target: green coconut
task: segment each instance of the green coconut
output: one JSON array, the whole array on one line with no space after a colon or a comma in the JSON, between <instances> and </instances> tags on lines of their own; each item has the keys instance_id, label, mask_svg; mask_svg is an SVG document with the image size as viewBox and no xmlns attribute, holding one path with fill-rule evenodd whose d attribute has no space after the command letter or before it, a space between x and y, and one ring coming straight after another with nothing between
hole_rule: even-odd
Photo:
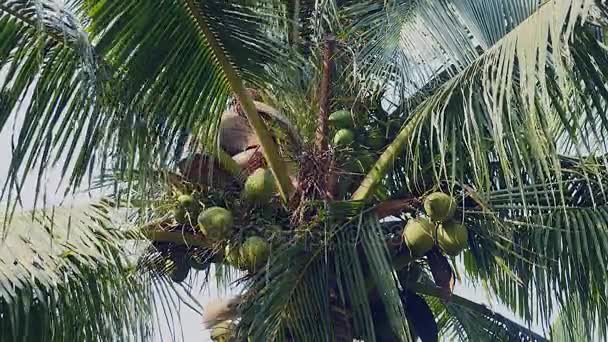
<instances>
[{"instance_id":1,"label":"green coconut","mask_svg":"<svg viewBox=\"0 0 608 342\"><path fill-rule=\"evenodd\" d=\"M434 247L433 231L435 228L434 224L427 218L417 218L409 220L404 229L402 237L408 248L413 256L418 257L422 256Z\"/></svg>"},{"instance_id":2,"label":"green coconut","mask_svg":"<svg viewBox=\"0 0 608 342\"><path fill-rule=\"evenodd\" d=\"M385 136L381 130L379 129L372 129L366 138L365 143L366 146L375 151L382 149L385 145L386 141Z\"/></svg>"},{"instance_id":3,"label":"green coconut","mask_svg":"<svg viewBox=\"0 0 608 342\"><path fill-rule=\"evenodd\" d=\"M347 146L351 144L355 141L355 135L353 131L349 129L339 129L341 130L337 131L333 139L333 143L335 147L342 146Z\"/></svg>"},{"instance_id":4,"label":"green coconut","mask_svg":"<svg viewBox=\"0 0 608 342\"><path fill-rule=\"evenodd\" d=\"M235 324L229 321L224 321L215 325L212 329L210 333L211 340L215 342L226 342L231 341L234 337L234 332L236 327Z\"/></svg>"},{"instance_id":5,"label":"green coconut","mask_svg":"<svg viewBox=\"0 0 608 342\"><path fill-rule=\"evenodd\" d=\"M437 237L440 248L447 254L451 256L458 256L462 251L468 247L468 232L465 226L462 224L454 222L447 222L442 224L441 224L437 231Z\"/></svg>"},{"instance_id":6,"label":"green coconut","mask_svg":"<svg viewBox=\"0 0 608 342\"><path fill-rule=\"evenodd\" d=\"M183 194L184 195L180 195L177 199L178 202L182 208L190 208L195 205L195 201L193 197L191 195Z\"/></svg>"},{"instance_id":7,"label":"green coconut","mask_svg":"<svg viewBox=\"0 0 608 342\"><path fill-rule=\"evenodd\" d=\"M229 210L221 207L211 207L202 212L198 217L198 226L202 233L211 240L218 241L228 238L230 235L234 222L232 214Z\"/></svg>"},{"instance_id":8,"label":"green coconut","mask_svg":"<svg viewBox=\"0 0 608 342\"><path fill-rule=\"evenodd\" d=\"M271 171L263 168L259 168L252 173L246 180L243 191L243 196L246 200L257 203L267 203L271 199L275 192L276 186L275 179Z\"/></svg>"},{"instance_id":9,"label":"green coconut","mask_svg":"<svg viewBox=\"0 0 608 342\"><path fill-rule=\"evenodd\" d=\"M174 218L177 222L181 224L185 224L188 223L187 210L181 207L177 207L172 210L172 215L173 213Z\"/></svg>"},{"instance_id":10,"label":"green coconut","mask_svg":"<svg viewBox=\"0 0 608 342\"><path fill-rule=\"evenodd\" d=\"M449 195L441 192L436 192L431 194L426 198L424 202L424 206L426 214L430 217L432 221L437 222L445 222L451 219L455 213L456 207L456 203L454 199Z\"/></svg>"},{"instance_id":11,"label":"green coconut","mask_svg":"<svg viewBox=\"0 0 608 342\"><path fill-rule=\"evenodd\" d=\"M283 231L283 228L279 225L274 224L272 225L266 226L264 229L264 235L270 238L276 237L280 235Z\"/></svg>"},{"instance_id":12,"label":"green coconut","mask_svg":"<svg viewBox=\"0 0 608 342\"><path fill-rule=\"evenodd\" d=\"M243 263L251 270L255 270L265 264L268 258L270 248L268 242L262 238L257 236L252 236L247 238L243 244L240 249L240 256Z\"/></svg>"},{"instance_id":13,"label":"green coconut","mask_svg":"<svg viewBox=\"0 0 608 342\"><path fill-rule=\"evenodd\" d=\"M338 129L349 128L353 128L354 124L353 118L350 112L345 110L341 110L333 113L328 117L328 122L334 127Z\"/></svg>"}]
</instances>

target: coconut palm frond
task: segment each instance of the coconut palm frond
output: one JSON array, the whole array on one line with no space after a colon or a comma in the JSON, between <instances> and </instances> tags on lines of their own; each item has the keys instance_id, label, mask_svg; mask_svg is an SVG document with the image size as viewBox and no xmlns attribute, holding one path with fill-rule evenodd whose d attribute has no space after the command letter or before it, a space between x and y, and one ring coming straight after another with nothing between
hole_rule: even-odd
<instances>
[{"instance_id":1,"label":"coconut palm frond","mask_svg":"<svg viewBox=\"0 0 608 342\"><path fill-rule=\"evenodd\" d=\"M602 340L602 336L607 336L606 327L604 326L590 324L585 316L580 314L586 309L582 307L580 302L575 299L567 303L565 303L559 310L551 326L551 336L552 340L557 341L577 340L586 339L591 336L590 340Z\"/></svg>"},{"instance_id":2,"label":"coconut palm frond","mask_svg":"<svg viewBox=\"0 0 608 342\"><path fill-rule=\"evenodd\" d=\"M0 337L2 341L32 341L42 339L52 341L83 340L149 340L154 330L152 324L152 298L149 285L145 279L136 273L127 257L122 251L121 237L101 227L100 223L107 224L109 220L102 206L95 208L75 208L68 216L66 208L44 211L30 212L16 215L12 223L17 229L8 229L0 245Z\"/></svg>"},{"instance_id":3,"label":"coconut palm frond","mask_svg":"<svg viewBox=\"0 0 608 342\"><path fill-rule=\"evenodd\" d=\"M489 288L491 294L496 296L511 309L528 322L549 322L552 314L561 307L575 301L583 308L577 314L589 323L588 332L605 325L608 309L606 305L605 279L608 262L606 258L608 235L608 211L603 189L606 185L605 171L599 175L605 175L593 181L582 178L582 174L567 169L562 173L579 176L559 182L530 184L525 188L526 192L521 194L520 190L505 188L478 196L471 208L465 210L465 221L475 235L470 242L472 252L464 258L467 273L473 281L480 281ZM560 187L565 193L565 202L560 199Z\"/></svg>"},{"instance_id":4,"label":"coconut palm frond","mask_svg":"<svg viewBox=\"0 0 608 342\"><path fill-rule=\"evenodd\" d=\"M445 303L436 297L429 296L425 296L426 300L436 316L440 329L440 333L443 338L454 341L477 341L486 339L499 340L536 341L548 341L542 334L537 333L526 327L491 310L483 305L471 301L463 297L457 296L449 303Z\"/></svg>"},{"instance_id":5,"label":"coconut palm frond","mask_svg":"<svg viewBox=\"0 0 608 342\"><path fill-rule=\"evenodd\" d=\"M506 179L512 187L517 187L524 182L517 177L517 170L538 171L536 177L542 179L559 173L559 154L570 152L577 156L589 154L604 146L602 137L608 126L602 122L603 102L602 90L605 86L599 81L607 77L601 66L606 55L605 51L587 27L579 26L580 20L586 17L590 1L574 2L559 1L545 3L531 17L508 34L474 63L439 89L408 116L402 130L394 141L386 150L353 197L357 199L367 198L390 170L396 157L402 155L410 158L405 171L412 180L431 173L435 181L452 180L457 177L466 178L479 189L490 188L489 163L496 162L500 164ZM590 63L571 63L572 59L584 55ZM421 166L430 162L432 168L422 171ZM582 134L591 137L584 142L578 138Z\"/></svg>"},{"instance_id":6,"label":"coconut palm frond","mask_svg":"<svg viewBox=\"0 0 608 342\"><path fill-rule=\"evenodd\" d=\"M412 101L415 94L421 90L425 93L434 88L473 63L481 51L488 48L532 14L539 7L539 1L535 0L518 2L486 1L473 0L461 1L442 0L438 1L408 1L363 2L359 1L353 2L344 11L347 18L352 22L348 36L351 45L362 47L355 52L355 68L366 86L375 89L389 87L394 102Z\"/></svg>"},{"instance_id":7,"label":"coconut palm frond","mask_svg":"<svg viewBox=\"0 0 608 342\"><path fill-rule=\"evenodd\" d=\"M393 271L392 256L388 249L385 236L376 220L370 219L365 222L360 231L362 238L362 246L372 280L383 304L385 312L395 337L402 341L411 341L410 329L399 291L399 281Z\"/></svg>"},{"instance_id":8,"label":"coconut palm frond","mask_svg":"<svg viewBox=\"0 0 608 342\"><path fill-rule=\"evenodd\" d=\"M218 63L216 53L211 48L184 1L116 1L92 2L68 1L63 7L50 1L15 1L0 4L0 31L2 35L0 49L0 68L5 76L2 83L3 99L0 127L8 127L16 119L11 173L6 188L18 189L32 169L38 167L39 180L45 167L62 162L63 176L69 176L72 189L81 183L86 175L96 170L109 168L127 170L164 165L173 161L175 149L185 130L209 149L215 151L215 131L230 92L225 73ZM269 36L268 26L275 25L278 17L263 6L218 1L195 8L213 32L221 32L221 49L237 67L236 75L253 86L262 82L264 64L281 59L281 49Z\"/></svg>"},{"instance_id":9,"label":"coconut palm frond","mask_svg":"<svg viewBox=\"0 0 608 342\"><path fill-rule=\"evenodd\" d=\"M310 338L315 339L324 339L331 334L329 315L328 283L322 279L328 274L327 265L319 255L310 254L303 248L302 244L290 244L275 250L268 262L266 273L252 279L251 293L242 312L240 328L242 336L248 336L253 339L285 341L289 335L297 340Z\"/></svg>"}]
</instances>

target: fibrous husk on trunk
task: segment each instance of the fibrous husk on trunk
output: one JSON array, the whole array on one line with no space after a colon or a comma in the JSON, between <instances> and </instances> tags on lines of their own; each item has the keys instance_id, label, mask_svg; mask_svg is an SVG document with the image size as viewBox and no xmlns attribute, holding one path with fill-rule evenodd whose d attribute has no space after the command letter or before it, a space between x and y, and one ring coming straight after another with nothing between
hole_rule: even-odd
<instances>
[{"instance_id":1,"label":"fibrous husk on trunk","mask_svg":"<svg viewBox=\"0 0 608 342\"><path fill-rule=\"evenodd\" d=\"M180 172L185 179L190 182L207 186L215 186L222 187L234 180L233 176L228 172L222 169L217 161L208 155L201 153L196 153L181 160L177 165Z\"/></svg>"},{"instance_id":2,"label":"fibrous husk on trunk","mask_svg":"<svg viewBox=\"0 0 608 342\"><path fill-rule=\"evenodd\" d=\"M244 151L252 147L259 146L260 142L257 136L256 136L247 119L236 112L230 111L226 111L222 116L219 128L219 144L228 154L235 155Z\"/></svg>"}]
</instances>

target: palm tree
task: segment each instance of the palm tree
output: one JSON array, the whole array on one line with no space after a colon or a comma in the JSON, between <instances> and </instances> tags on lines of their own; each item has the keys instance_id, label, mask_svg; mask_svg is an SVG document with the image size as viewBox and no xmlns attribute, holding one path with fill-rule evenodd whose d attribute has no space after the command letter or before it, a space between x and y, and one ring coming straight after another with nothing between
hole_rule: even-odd
<instances>
[{"instance_id":1,"label":"palm tree","mask_svg":"<svg viewBox=\"0 0 608 342\"><path fill-rule=\"evenodd\" d=\"M600 0L504 1L470 0L336 1L103 0L97 1L8 0L0 3L0 127L6 129L16 120L9 173L2 192L7 202L5 239L0 267L0 335L8 340L35 339L42 334L50 340L146 339L152 331L150 289L185 280L192 267L226 285L236 279L244 291L206 323L228 326L226 338L240 340L387 341L421 339L497 340L606 339L608 320L606 281L608 258L607 135L608 49L603 41L608 10ZM27 256L3 252L27 241L30 233L55 240L54 230L10 223L26 179L33 178L41 188L46 168L59 166L71 192L84 187L110 189L109 201L89 221L68 225L84 237L63 245L70 254L30 242ZM477 285L523 320L523 325L453 292L457 277ZM113 211L127 214L128 228L115 224L107 214ZM71 298L88 310L81 318ZM539 323L543 331L532 331L532 323ZM48 260L40 266L31 255Z\"/></svg>"}]
</instances>

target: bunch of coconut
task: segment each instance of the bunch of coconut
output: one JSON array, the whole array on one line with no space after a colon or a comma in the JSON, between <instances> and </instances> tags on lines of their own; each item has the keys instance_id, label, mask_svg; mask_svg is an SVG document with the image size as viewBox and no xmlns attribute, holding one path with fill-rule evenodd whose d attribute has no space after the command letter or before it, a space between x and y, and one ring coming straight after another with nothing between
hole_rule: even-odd
<instances>
[{"instance_id":1,"label":"bunch of coconut","mask_svg":"<svg viewBox=\"0 0 608 342\"><path fill-rule=\"evenodd\" d=\"M468 247L468 232L466 227L462 224L454 219L457 204L453 197L447 194L440 192L435 192L426 197L424 203L425 217L420 217L412 219L407 223L403 231L403 239L409 249L412 256L417 257L423 256L437 244L444 253L451 256L458 256L462 251Z\"/></svg>"},{"instance_id":2,"label":"bunch of coconut","mask_svg":"<svg viewBox=\"0 0 608 342\"><path fill-rule=\"evenodd\" d=\"M231 211L223 207L215 206L203 210L198 217L198 227L204 236L212 242L225 245L224 258L225 262L237 268L254 272L266 263L270 249L270 245L265 238L253 235L246 238L242 243L230 242L234 234L234 218ZM276 192L275 178L270 171L261 167L251 174L247 179L244 185L241 195L242 199L253 206L260 206L269 205Z\"/></svg>"},{"instance_id":3,"label":"bunch of coconut","mask_svg":"<svg viewBox=\"0 0 608 342\"><path fill-rule=\"evenodd\" d=\"M339 152L338 158L342 171L338 181L340 194L345 196L349 194L357 184L357 180L369 172L373 166L381 149L386 145L386 141L384 133L382 129L364 121L361 115L355 115L349 111L345 110L340 110L332 113L329 117L328 120L334 133L332 143L333 147Z\"/></svg>"}]
</instances>

